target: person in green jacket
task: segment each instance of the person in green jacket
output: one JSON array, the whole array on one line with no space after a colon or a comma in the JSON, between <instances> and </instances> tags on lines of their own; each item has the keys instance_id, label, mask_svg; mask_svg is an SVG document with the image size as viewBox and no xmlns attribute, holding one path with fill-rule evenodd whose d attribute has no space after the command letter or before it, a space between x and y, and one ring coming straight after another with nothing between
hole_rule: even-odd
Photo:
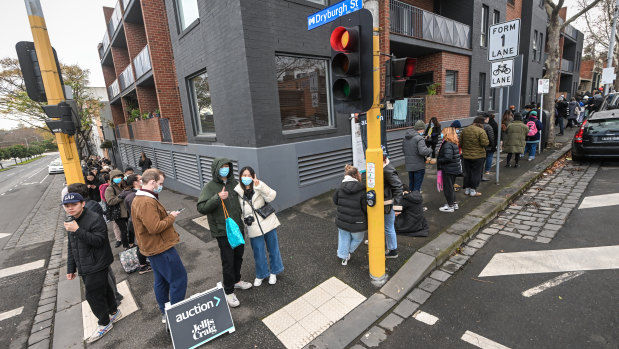
<instances>
[{"instance_id":1,"label":"person in green jacket","mask_svg":"<svg viewBox=\"0 0 619 349\"><path fill-rule=\"evenodd\" d=\"M508 152L506 167L510 167L511 158L514 154L515 159L515 163L514 167L519 167L519 162L520 156L524 151L526 143L526 138L529 131L528 127L524 123L520 113L516 113L514 116L514 121L507 126L506 134L506 138L504 142L504 152Z\"/></svg>"},{"instance_id":2,"label":"person in green jacket","mask_svg":"<svg viewBox=\"0 0 619 349\"><path fill-rule=\"evenodd\" d=\"M218 158L213 161L211 169L213 179L205 185L201 192L197 205L197 210L207 216L208 222L212 237L217 240L220 251L222 266L224 289L229 307L236 307L241 304L234 293L234 289L250 289L253 284L241 280L241 268L244 250L244 243L233 249L228 242L223 204L225 206L229 216L233 219L239 227L243 226L241 209L238 196L234 189L239 183L234 177L232 161L225 158Z\"/></svg>"},{"instance_id":3,"label":"person in green jacket","mask_svg":"<svg viewBox=\"0 0 619 349\"><path fill-rule=\"evenodd\" d=\"M473 197L481 196L481 192L476 192L481 180L484 162L486 157L486 148L490 143L487 135L483 127L485 120L483 116L479 116L474 119L473 124L463 129L459 137L460 145L462 150L464 183L465 195L469 195Z\"/></svg>"}]
</instances>

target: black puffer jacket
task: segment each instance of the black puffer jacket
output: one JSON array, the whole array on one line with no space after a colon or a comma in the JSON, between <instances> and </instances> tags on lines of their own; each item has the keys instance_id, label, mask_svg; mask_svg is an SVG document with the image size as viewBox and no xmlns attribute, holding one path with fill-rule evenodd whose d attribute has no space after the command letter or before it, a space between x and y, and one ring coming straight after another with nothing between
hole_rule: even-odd
<instances>
[{"instance_id":1,"label":"black puffer jacket","mask_svg":"<svg viewBox=\"0 0 619 349\"><path fill-rule=\"evenodd\" d=\"M403 190L403 186L401 181L395 168L388 162L383 168L384 184L384 197L385 205L398 205L402 198Z\"/></svg>"},{"instance_id":2,"label":"black puffer jacket","mask_svg":"<svg viewBox=\"0 0 619 349\"><path fill-rule=\"evenodd\" d=\"M429 226L423 214L423 198L419 191L414 191L403 196L402 203L402 213L396 217L395 224L396 233L408 236L427 237L429 233Z\"/></svg>"},{"instance_id":3,"label":"black puffer jacket","mask_svg":"<svg viewBox=\"0 0 619 349\"><path fill-rule=\"evenodd\" d=\"M335 223L338 228L351 232L360 232L367 231L368 228L366 195L365 188L361 183L347 175L340 186L335 192L333 196L333 201L337 207Z\"/></svg>"},{"instance_id":4,"label":"black puffer jacket","mask_svg":"<svg viewBox=\"0 0 619 349\"><path fill-rule=\"evenodd\" d=\"M444 141L439 151L437 158L437 169L442 171L447 174L456 175L462 175L462 170L461 159L459 149L457 145L451 142Z\"/></svg>"},{"instance_id":5,"label":"black puffer jacket","mask_svg":"<svg viewBox=\"0 0 619 349\"><path fill-rule=\"evenodd\" d=\"M114 259L108 239L108 235L107 226L103 217L94 212L84 208L83 213L76 220L79 227L75 232L68 232L68 247L67 270L68 274L74 273L78 271L80 275L85 275L94 273L105 269L111 265Z\"/></svg>"}]
</instances>

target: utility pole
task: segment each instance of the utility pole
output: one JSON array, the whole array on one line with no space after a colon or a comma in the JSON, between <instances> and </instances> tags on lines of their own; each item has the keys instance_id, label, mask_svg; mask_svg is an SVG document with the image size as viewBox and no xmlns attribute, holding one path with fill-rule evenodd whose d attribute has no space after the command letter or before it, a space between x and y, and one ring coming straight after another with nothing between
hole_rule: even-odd
<instances>
[{"instance_id":1,"label":"utility pole","mask_svg":"<svg viewBox=\"0 0 619 349\"><path fill-rule=\"evenodd\" d=\"M60 81L60 73L57 68L45 21L41 7L40 0L24 0L33 37L35 47L48 104L51 105L57 104L65 100L63 88ZM55 135L64 169L67 184L78 183L84 183L79 156L74 137L63 133L56 133Z\"/></svg>"},{"instance_id":2,"label":"utility pole","mask_svg":"<svg viewBox=\"0 0 619 349\"><path fill-rule=\"evenodd\" d=\"M614 12L612 25L610 41L608 54L607 61L607 69L612 67L614 52L616 29L617 18L619 9L619 0L617 0L614 8ZM607 95L609 91L610 84L606 83L605 86L605 95Z\"/></svg>"}]
</instances>

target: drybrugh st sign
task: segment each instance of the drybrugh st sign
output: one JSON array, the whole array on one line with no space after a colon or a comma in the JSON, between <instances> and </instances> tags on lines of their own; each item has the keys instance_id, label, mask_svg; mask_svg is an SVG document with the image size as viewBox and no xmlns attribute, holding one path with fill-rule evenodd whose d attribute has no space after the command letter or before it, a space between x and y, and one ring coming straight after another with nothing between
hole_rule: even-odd
<instances>
[{"instance_id":1,"label":"drybrugh st sign","mask_svg":"<svg viewBox=\"0 0 619 349\"><path fill-rule=\"evenodd\" d=\"M502 60L518 56L519 47L520 25L520 19L516 19L511 21L496 24L489 27L489 37L488 60L491 61Z\"/></svg>"}]
</instances>

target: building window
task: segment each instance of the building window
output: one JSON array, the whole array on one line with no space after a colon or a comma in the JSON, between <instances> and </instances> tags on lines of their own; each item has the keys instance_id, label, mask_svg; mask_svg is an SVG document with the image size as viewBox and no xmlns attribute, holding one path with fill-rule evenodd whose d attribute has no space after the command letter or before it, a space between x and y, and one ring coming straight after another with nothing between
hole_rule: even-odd
<instances>
[{"instance_id":1,"label":"building window","mask_svg":"<svg viewBox=\"0 0 619 349\"><path fill-rule=\"evenodd\" d=\"M282 126L284 131L318 127L332 126L330 95L327 88L328 77L327 60L313 58L277 55L275 59L276 74Z\"/></svg>"},{"instance_id":2,"label":"building window","mask_svg":"<svg viewBox=\"0 0 619 349\"><path fill-rule=\"evenodd\" d=\"M540 8L544 8L544 4L545 0L539 0L539 6Z\"/></svg>"},{"instance_id":3,"label":"building window","mask_svg":"<svg viewBox=\"0 0 619 349\"><path fill-rule=\"evenodd\" d=\"M324 5L326 5L326 0L306 0L308 1L319 4Z\"/></svg>"},{"instance_id":4,"label":"building window","mask_svg":"<svg viewBox=\"0 0 619 349\"><path fill-rule=\"evenodd\" d=\"M178 12L179 21L181 29L181 31L185 30L189 26L193 23L193 22L199 18L199 16L197 0L177 0Z\"/></svg>"},{"instance_id":5,"label":"building window","mask_svg":"<svg viewBox=\"0 0 619 349\"><path fill-rule=\"evenodd\" d=\"M485 5L482 5L482 14L481 21L482 19L481 27L480 46L483 47L487 47L488 42L488 31L489 11L489 7Z\"/></svg>"},{"instance_id":6,"label":"building window","mask_svg":"<svg viewBox=\"0 0 619 349\"><path fill-rule=\"evenodd\" d=\"M489 110L494 111L496 110L496 97L495 99L496 93L496 88L490 88L489 95Z\"/></svg>"},{"instance_id":7,"label":"building window","mask_svg":"<svg viewBox=\"0 0 619 349\"><path fill-rule=\"evenodd\" d=\"M539 53L540 51L538 62L541 62L543 56L544 48L545 46L543 33L540 32L540 39L538 44L539 46Z\"/></svg>"},{"instance_id":8,"label":"building window","mask_svg":"<svg viewBox=\"0 0 619 349\"><path fill-rule=\"evenodd\" d=\"M534 102L535 92L536 89L535 78L531 78L531 82L530 97L530 102Z\"/></svg>"},{"instance_id":9,"label":"building window","mask_svg":"<svg viewBox=\"0 0 619 349\"><path fill-rule=\"evenodd\" d=\"M486 86L486 74L484 73L480 73L479 76L478 97L478 111L484 111L485 88Z\"/></svg>"},{"instance_id":10,"label":"building window","mask_svg":"<svg viewBox=\"0 0 619 349\"><path fill-rule=\"evenodd\" d=\"M532 61L536 61L538 57L537 58L537 54L538 50L537 47L538 31L534 29L534 33L532 45Z\"/></svg>"},{"instance_id":11,"label":"building window","mask_svg":"<svg viewBox=\"0 0 619 349\"><path fill-rule=\"evenodd\" d=\"M457 71L449 70L446 71L445 86L445 92L449 93L453 93L457 92Z\"/></svg>"},{"instance_id":12,"label":"building window","mask_svg":"<svg viewBox=\"0 0 619 349\"><path fill-rule=\"evenodd\" d=\"M198 134L211 134L215 133L215 129L210 90L207 78L208 76L206 72L205 72L189 79L190 91L191 94L190 99L193 105L193 116Z\"/></svg>"},{"instance_id":13,"label":"building window","mask_svg":"<svg viewBox=\"0 0 619 349\"><path fill-rule=\"evenodd\" d=\"M493 18L492 23L493 25L499 23L500 21L500 12L496 10L494 10L493 13Z\"/></svg>"}]
</instances>

